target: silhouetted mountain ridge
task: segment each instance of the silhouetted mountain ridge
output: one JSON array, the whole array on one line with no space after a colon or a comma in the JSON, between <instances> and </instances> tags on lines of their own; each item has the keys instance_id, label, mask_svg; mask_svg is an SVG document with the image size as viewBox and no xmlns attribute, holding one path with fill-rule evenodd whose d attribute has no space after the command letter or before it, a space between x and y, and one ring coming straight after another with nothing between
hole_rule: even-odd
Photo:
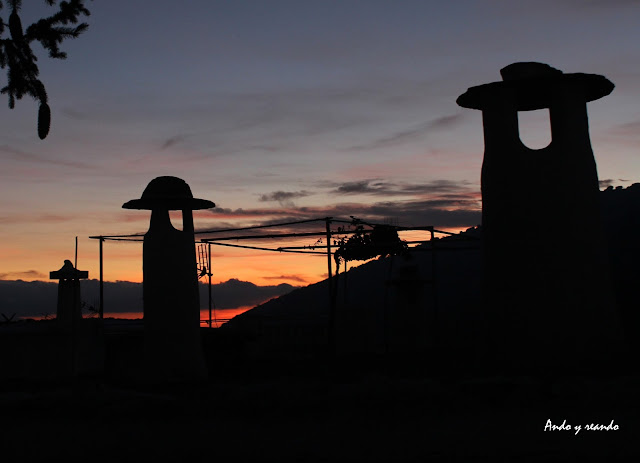
<instances>
[{"instance_id":1,"label":"silhouetted mountain ridge","mask_svg":"<svg viewBox=\"0 0 640 463\"><path fill-rule=\"evenodd\" d=\"M16 319L22 317L55 316L56 312L58 282L54 281L48 282L40 281L0 280L0 312L9 316L16 312ZM221 310L254 305L289 292L297 287L284 283L276 285L260 286L253 283L233 278L221 283L213 284L212 292L216 308ZM105 312L110 314L143 312L142 295L142 283L123 281L104 282L104 290ZM99 304L99 279L81 280L81 298L85 304L97 308ZM208 289L205 281L200 281L200 307L204 310L208 305Z\"/></svg>"},{"instance_id":2,"label":"silhouetted mountain ridge","mask_svg":"<svg viewBox=\"0 0 640 463\"><path fill-rule=\"evenodd\" d=\"M431 244L425 244L412 249L406 257L398 256L374 260L352 269L338 278L337 310L342 313L358 312L360 319L350 321L353 332L369 329L373 333L383 329L372 326L388 317L391 305L404 303L394 285L404 272L410 274L408 289L413 284L418 300L428 312L437 313L438 323L444 340L449 334L471 332L471 325L480 321L483 314L476 308L481 307L481 286L482 275L481 244L482 226L475 226L455 235L436 240L436 261L432 260ZM608 188L601 192L602 225L607 241L616 298L625 325L640 326L640 317L632 308L640 305L640 296L635 288L640 276L640 203L640 182L625 188ZM301 324L327 325L329 314L329 299L328 282L324 280L271 300L235 317L224 326L228 329L235 329L257 333L264 331L265 323L294 327ZM473 344L473 339L469 339L469 349ZM365 321L366 316L372 318L369 322ZM438 308L434 312L433 303ZM437 294L432 293L435 286Z\"/></svg>"}]
</instances>

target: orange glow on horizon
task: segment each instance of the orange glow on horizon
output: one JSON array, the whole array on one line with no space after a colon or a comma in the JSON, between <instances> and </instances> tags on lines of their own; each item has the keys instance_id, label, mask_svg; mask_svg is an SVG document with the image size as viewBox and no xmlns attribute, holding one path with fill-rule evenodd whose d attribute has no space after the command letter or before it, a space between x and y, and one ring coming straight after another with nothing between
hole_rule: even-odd
<instances>
[{"instance_id":1,"label":"orange glow on horizon","mask_svg":"<svg viewBox=\"0 0 640 463\"><path fill-rule=\"evenodd\" d=\"M230 320L234 317L254 308L256 306L243 306L231 309L218 309L212 310L212 321L213 327L218 327ZM136 320L142 320L144 313L142 312L104 312L104 319ZM208 326L209 314L208 309L200 309L200 325L204 327ZM26 318L34 320L43 320L47 319L51 320L56 318L55 315L37 315L26 317ZM97 318L95 317L89 317L85 316L84 318Z\"/></svg>"},{"instance_id":2,"label":"orange glow on horizon","mask_svg":"<svg viewBox=\"0 0 640 463\"><path fill-rule=\"evenodd\" d=\"M305 286L326 279L327 261L324 247L314 249L320 254L305 254L277 252L212 245L212 263L213 283L218 284L233 279L248 281L260 286L268 286L286 283L296 286ZM0 280L49 281L49 272L60 268L65 259L74 260L74 240L65 239L61 243L57 236L55 240L36 241L32 245L29 238L19 246L0 246L0 256L4 262ZM126 281L140 283L143 279L142 242L107 241L103 242L103 258L104 282ZM89 279L96 280L100 278L99 251L99 240L79 237L78 268L89 272ZM275 249L281 246L299 246L326 245L322 236L297 238L288 240L265 239L224 241L225 244L254 246ZM400 238L407 241L427 241L431 236L427 230L400 232ZM456 233L465 230L469 227L441 227L445 231ZM363 262L349 262L349 269L358 266ZM206 284L206 277L199 280ZM436 237L446 236L436 233Z\"/></svg>"},{"instance_id":3,"label":"orange glow on horizon","mask_svg":"<svg viewBox=\"0 0 640 463\"><path fill-rule=\"evenodd\" d=\"M242 306L231 309L218 309L212 310L212 321L213 327L218 327L234 317L254 308L254 306ZM130 320L139 320L143 319L143 312L104 312L104 319L108 318ZM200 326L208 326L209 314L208 309L200 309ZM43 319L43 316L38 316L36 317L28 317L35 319Z\"/></svg>"}]
</instances>

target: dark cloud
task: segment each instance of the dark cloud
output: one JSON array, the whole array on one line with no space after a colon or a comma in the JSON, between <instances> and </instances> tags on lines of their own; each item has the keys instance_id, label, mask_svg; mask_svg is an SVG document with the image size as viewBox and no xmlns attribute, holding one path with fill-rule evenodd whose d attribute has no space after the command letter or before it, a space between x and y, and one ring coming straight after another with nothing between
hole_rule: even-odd
<instances>
[{"instance_id":1,"label":"dark cloud","mask_svg":"<svg viewBox=\"0 0 640 463\"><path fill-rule=\"evenodd\" d=\"M358 203L342 203L321 207L308 207L286 208L276 210L268 209L249 209L229 210L225 211L225 218L232 223L234 218L240 221L244 221L248 218L255 218L256 225L263 225L318 218L331 217L348 220L351 215L372 222L382 222L390 220L404 226L432 225L443 228L454 227L468 227L480 224L481 208L479 194L470 192L467 196L452 194L430 199L418 199L377 202L372 204ZM318 228L317 223L310 223L287 228L278 228L277 233L284 233L288 231L304 231Z\"/></svg>"},{"instance_id":2,"label":"dark cloud","mask_svg":"<svg viewBox=\"0 0 640 463\"><path fill-rule=\"evenodd\" d=\"M351 182L324 184L332 189L331 193L343 195L348 194L361 194L391 196L394 195L427 195L449 193L468 192L468 182L457 182L446 180L438 180L421 184L412 184L388 182L377 179L370 179Z\"/></svg>"},{"instance_id":3,"label":"dark cloud","mask_svg":"<svg viewBox=\"0 0 640 463\"><path fill-rule=\"evenodd\" d=\"M602 189L606 189L607 187L620 185L621 184L629 183L630 181L627 179L602 179L604 180L599 180L599 187Z\"/></svg>"},{"instance_id":4,"label":"dark cloud","mask_svg":"<svg viewBox=\"0 0 640 463\"><path fill-rule=\"evenodd\" d=\"M371 184L372 180L364 180L362 181L346 182L339 186L335 189L334 193L339 194L358 194L375 192L377 190Z\"/></svg>"},{"instance_id":5,"label":"dark cloud","mask_svg":"<svg viewBox=\"0 0 640 463\"><path fill-rule=\"evenodd\" d=\"M400 224L425 225L433 225L437 227L467 227L479 224L481 219L481 206L479 200L470 198L466 199L457 198L455 199L444 199L409 201L391 201L376 203L370 207L371 213L379 217L389 217L397 219Z\"/></svg>"},{"instance_id":6,"label":"dark cloud","mask_svg":"<svg viewBox=\"0 0 640 463\"><path fill-rule=\"evenodd\" d=\"M369 143L351 146L346 150L353 151L372 150L392 146L426 136L430 131L441 130L452 128L459 124L463 117L463 113L453 115L440 117L407 129L399 131L393 134L379 138Z\"/></svg>"},{"instance_id":7,"label":"dark cloud","mask_svg":"<svg viewBox=\"0 0 640 463\"><path fill-rule=\"evenodd\" d=\"M291 204L285 205L281 208L261 208L241 209L217 208L208 212L218 218L223 219L224 225L217 220L216 230L230 229L260 225L259 229L223 232L209 235L220 238L242 235L255 235L309 232L317 232L324 228L323 220L327 217L350 221L350 215L371 223L392 223L404 226L421 226L432 225L438 228L466 228L480 224L481 210L480 192L468 182L462 181L439 180L425 183L408 183L392 182L376 179L368 179L354 182L326 182L316 183L313 187L338 195L342 198L358 195L369 195L383 200L379 202L346 201L327 205L296 207ZM246 241L238 244L274 248L277 244L263 241L259 243ZM297 223L284 226L264 228L269 225L311 220L315 220L307 223ZM274 194L271 199L287 199L289 195L279 196Z\"/></svg>"},{"instance_id":8,"label":"dark cloud","mask_svg":"<svg viewBox=\"0 0 640 463\"><path fill-rule=\"evenodd\" d=\"M57 282L10 280L0 280L0 311L8 315L15 313L17 317L34 317L47 315L55 316L57 300ZM212 292L216 308L222 310L257 305L270 299L287 293L296 288L292 285L284 284L269 286L259 286L252 283L235 279L231 279L225 282L213 285ZM142 284L122 281L104 283L104 291L105 313L110 314L115 313L142 312L143 308L142 295ZM81 280L81 294L82 301L95 307L99 307L99 280ZM206 285L201 283L200 288L201 309L206 309L208 301L208 289ZM290 281L296 276L291 276Z\"/></svg>"},{"instance_id":9,"label":"dark cloud","mask_svg":"<svg viewBox=\"0 0 640 463\"><path fill-rule=\"evenodd\" d=\"M284 280L293 281L301 283L307 283L306 279L298 275L281 275L277 276L272 276L262 277L269 280Z\"/></svg>"},{"instance_id":10,"label":"dark cloud","mask_svg":"<svg viewBox=\"0 0 640 463\"><path fill-rule=\"evenodd\" d=\"M277 191L261 195L258 201L265 202L278 202L281 206L286 207L294 207L295 205L293 201L295 199L309 196L313 194L313 193L303 190L301 191L293 192Z\"/></svg>"}]
</instances>

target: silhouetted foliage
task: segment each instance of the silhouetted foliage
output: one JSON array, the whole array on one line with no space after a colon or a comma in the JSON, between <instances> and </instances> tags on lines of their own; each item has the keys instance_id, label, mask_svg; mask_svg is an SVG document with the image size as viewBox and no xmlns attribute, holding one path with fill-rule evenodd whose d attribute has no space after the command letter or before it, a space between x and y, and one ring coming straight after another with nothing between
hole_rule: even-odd
<instances>
[{"instance_id":1,"label":"silhouetted foliage","mask_svg":"<svg viewBox=\"0 0 640 463\"><path fill-rule=\"evenodd\" d=\"M47 52L51 58L66 59L66 53L60 50L59 46L65 39L77 37L88 28L88 24L82 23L76 26L69 26L78 24L80 15L90 16L90 12L84 5L84 0L76 0L62 1L57 5L57 0L44 0L49 6L58 6L58 11L51 16L43 18L23 29L19 13L23 0L11 0L7 3L11 10L7 23L0 17L0 37L4 36L8 27L8 33L6 38L0 38L0 67L7 68L7 85L0 90L4 94L8 94L9 108L14 109L16 99L20 99L25 95L29 95L40 103L38 115L38 136L43 140L49 132L51 115L46 90L44 85L39 78L39 70L36 63L37 59L31 47L31 42L38 41ZM5 6L0 0L0 10Z\"/></svg>"},{"instance_id":2,"label":"silhouetted foliage","mask_svg":"<svg viewBox=\"0 0 640 463\"><path fill-rule=\"evenodd\" d=\"M343 260L347 262L353 260L366 260L380 256L382 257L399 254L407 250L407 245L400 239L396 230L393 226L385 225L375 225L372 230L365 230L363 225L355 220L356 227L353 235L348 238L343 238L337 241L338 248L333 255L337 265Z\"/></svg>"},{"instance_id":3,"label":"silhouetted foliage","mask_svg":"<svg viewBox=\"0 0 640 463\"><path fill-rule=\"evenodd\" d=\"M86 312L88 318L95 318L99 316L100 312L99 307L99 303L94 302L90 303L86 301L82 301L80 306L82 311Z\"/></svg>"}]
</instances>

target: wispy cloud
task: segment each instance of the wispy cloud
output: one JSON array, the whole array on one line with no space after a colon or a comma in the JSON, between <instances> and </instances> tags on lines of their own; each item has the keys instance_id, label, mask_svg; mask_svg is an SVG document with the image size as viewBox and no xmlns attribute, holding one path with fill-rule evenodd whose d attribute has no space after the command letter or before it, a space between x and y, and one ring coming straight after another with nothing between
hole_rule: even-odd
<instances>
[{"instance_id":1,"label":"wispy cloud","mask_svg":"<svg viewBox=\"0 0 640 463\"><path fill-rule=\"evenodd\" d=\"M162 143L161 148L162 150L167 149L183 141L187 138L187 134L178 134L168 138Z\"/></svg>"},{"instance_id":2,"label":"wispy cloud","mask_svg":"<svg viewBox=\"0 0 640 463\"><path fill-rule=\"evenodd\" d=\"M88 116L88 114L86 113L73 108L67 107L63 107L60 109L60 113L65 116L71 119L76 120L86 120Z\"/></svg>"},{"instance_id":3,"label":"wispy cloud","mask_svg":"<svg viewBox=\"0 0 640 463\"><path fill-rule=\"evenodd\" d=\"M165 138L160 147L161 150L165 150L180 144L187 141L191 142L194 139L202 138L202 136L207 134L208 130L203 130L199 132L195 132L177 133L175 135Z\"/></svg>"},{"instance_id":4,"label":"wispy cloud","mask_svg":"<svg viewBox=\"0 0 640 463\"><path fill-rule=\"evenodd\" d=\"M640 133L640 120L637 120L625 123L616 125L611 127L610 132L616 135L621 136L638 137Z\"/></svg>"},{"instance_id":5,"label":"wispy cloud","mask_svg":"<svg viewBox=\"0 0 640 463\"><path fill-rule=\"evenodd\" d=\"M352 146L346 149L349 151L354 151L373 150L397 145L425 137L431 132L437 130L442 130L452 128L458 125L464 117L463 113L440 117L429 121L394 133L377 139L367 143Z\"/></svg>"},{"instance_id":6,"label":"wispy cloud","mask_svg":"<svg viewBox=\"0 0 640 463\"><path fill-rule=\"evenodd\" d=\"M0 145L0 151L5 154L5 159L12 159L17 161L34 163L44 165L49 165L65 167L70 167L80 169L95 169L96 166L83 162L52 159L24 151L5 144L6 145Z\"/></svg>"},{"instance_id":7,"label":"wispy cloud","mask_svg":"<svg viewBox=\"0 0 640 463\"><path fill-rule=\"evenodd\" d=\"M22 278L31 279L43 279L49 276L35 270L27 270L25 271L19 271L0 273L0 280L15 279L24 279Z\"/></svg>"},{"instance_id":8,"label":"wispy cloud","mask_svg":"<svg viewBox=\"0 0 640 463\"><path fill-rule=\"evenodd\" d=\"M432 120L429 126L430 129L447 129L452 128L458 126L463 118L463 113L440 117Z\"/></svg>"},{"instance_id":9,"label":"wispy cloud","mask_svg":"<svg viewBox=\"0 0 640 463\"><path fill-rule=\"evenodd\" d=\"M12 215L0 216L0 224L10 224L33 223L43 223L47 224L56 223L60 223L78 219L78 216L54 214L16 214Z\"/></svg>"}]
</instances>

